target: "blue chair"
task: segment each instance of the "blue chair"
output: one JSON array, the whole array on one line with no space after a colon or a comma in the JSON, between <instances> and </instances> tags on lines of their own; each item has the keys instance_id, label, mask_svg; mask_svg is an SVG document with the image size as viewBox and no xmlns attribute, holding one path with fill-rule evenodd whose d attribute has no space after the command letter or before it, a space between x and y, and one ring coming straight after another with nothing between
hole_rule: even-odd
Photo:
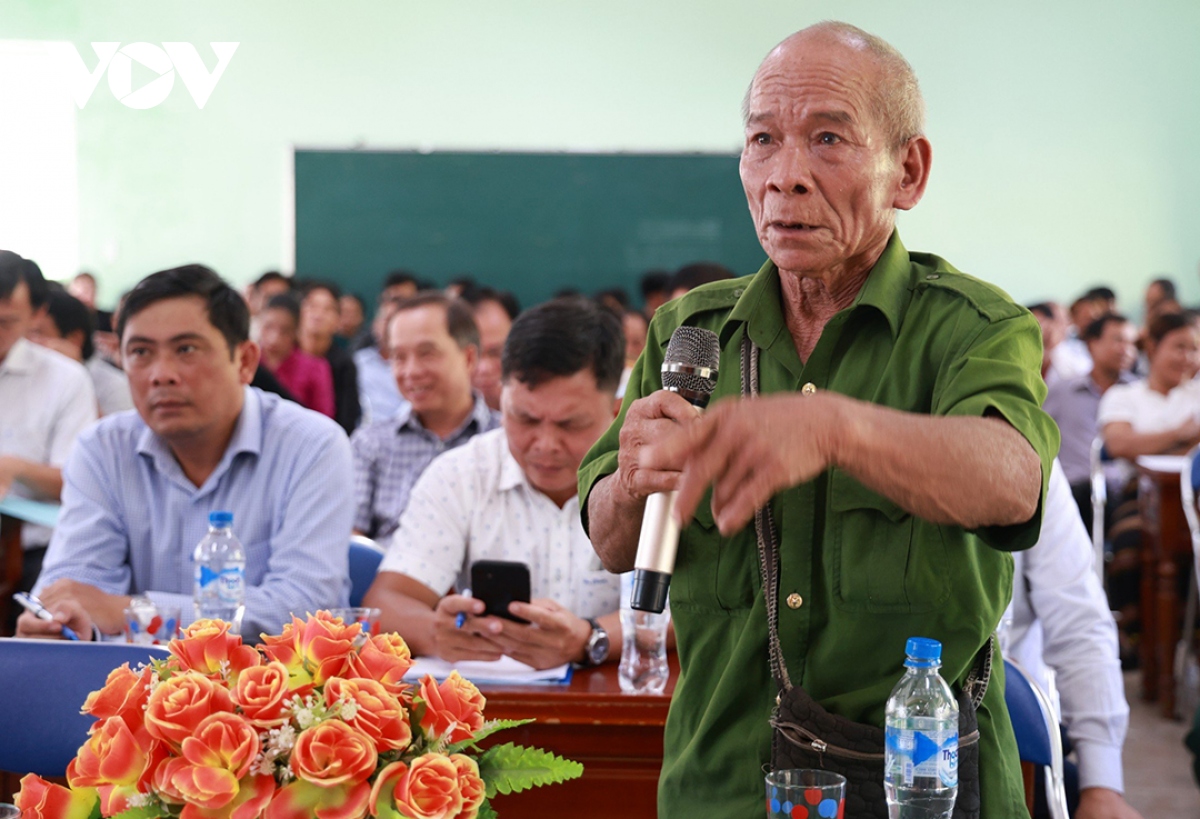
<instances>
[{"instance_id":1,"label":"blue chair","mask_svg":"<svg viewBox=\"0 0 1200 819\"><path fill-rule=\"evenodd\" d=\"M1016 737L1020 761L1044 768L1047 802L1052 819L1069 819L1064 783L1062 741L1053 707L1045 694L1022 668L1009 660L1005 660L1005 698Z\"/></svg>"},{"instance_id":2,"label":"blue chair","mask_svg":"<svg viewBox=\"0 0 1200 819\"><path fill-rule=\"evenodd\" d=\"M361 606L363 598L373 581L385 551L373 540L363 536L356 535L351 537L349 552L349 574L351 581L350 605L356 607Z\"/></svg>"},{"instance_id":3,"label":"blue chair","mask_svg":"<svg viewBox=\"0 0 1200 819\"><path fill-rule=\"evenodd\" d=\"M69 763L86 740L93 718L79 713L89 693L103 687L110 672L127 661L132 669L155 658L162 659L170 655L166 648L118 643L101 643L9 638L0 640L0 665L7 681L0 705L0 770L24 774L30 772L45 776L63 776Z\"/></svg>"}]
</instances>

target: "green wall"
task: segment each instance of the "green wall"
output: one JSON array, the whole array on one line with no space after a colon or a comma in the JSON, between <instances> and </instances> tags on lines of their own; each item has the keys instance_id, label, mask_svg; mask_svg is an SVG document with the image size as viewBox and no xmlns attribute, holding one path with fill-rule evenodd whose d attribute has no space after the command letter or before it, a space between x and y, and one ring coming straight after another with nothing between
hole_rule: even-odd
<instances>
[{"instance_id":1,"label":"green wall","mask_svg":"<svg viewBox=\"0 0 1200 819\"><path fill-rule=\"evenodd\" d=\"M900 221L906 245L939 253L969 272L993 280L1022 300L1071 297L1093 283L1111 282L1135 314L1143 284L1156 273L1176 276L1186 301L1200 302L1197 262L1200 257L1200 4L1196 0L963 2L959 0L803 2L618 0L592 3L464 0L441 4L400 0L201 2L174 0L0 0L0 38L70 40L92 65L90 41L194 42L211 67L210 41L238 41L240 47L204 109L199 111L180 83L160 107L133 111L115 100L103 80L78 118L81 263L101 276L103 303L148 271L191 260L205 261L238 283L290 260L290 146L467 150L696 151L727 152L740 147L739 102L758 61L784 34L820 19L841 18L884 36L909 57L924 85L934 152L933 177L924 202Z\"/></svg>"}]
</instances>

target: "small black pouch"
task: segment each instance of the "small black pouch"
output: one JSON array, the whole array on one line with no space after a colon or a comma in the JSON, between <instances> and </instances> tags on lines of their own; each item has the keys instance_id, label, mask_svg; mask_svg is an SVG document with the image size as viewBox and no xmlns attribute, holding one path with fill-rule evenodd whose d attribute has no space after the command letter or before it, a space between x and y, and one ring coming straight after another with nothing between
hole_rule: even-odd
<instances>
[{"instance_id":1,"label":"small black pouch","mask_svg":"<svg viewBox=\"0 0 1200 819\"><path fill-rule=\"evenodd\" d=\"M768 506L756 511L755 524L768 618L771 672L779 690L771 723L773 729L771 769L818 768L838 773L847 779L845 816L852 819L889 819L884 789L884 730L874 725L858 723L827 711L801 687L792 684L784 661L778 634L778 594L779 538ZM979 652L962 690L958 694L959 724L958 789L952 819L978 819L981 808L979 773L979 736L977 710L989 685L994 647L990 640ZM758 384L757 369L758 349L745 337L742 346L742 394L756 396Z\"/></svg>"},{"instance_id":2,"label":"small black pouch","mask_svg":"<svg viewBox=\"0 0 1200 819\"><path fill-rule=\"evenodd\" d=\"M827 711L801 687L793 686L780 694L771 722L773 729L771 766L775 770L794 768L819 768L841 774L847 781L845 817L887 819L888 813L884 790L884 730L876 726L855 722ZM979 733L976 715L976 703L969 692L976 691L981 699L988 682L984 678L972 685L968 677L968 687L958 694L959 722L958 788L953 815L954 819L978 819L980 812L979 761ZM982 664L990 667L991 643L980 652L988 658L971 671L973 676Z\"/></svg>"}]
</instances>

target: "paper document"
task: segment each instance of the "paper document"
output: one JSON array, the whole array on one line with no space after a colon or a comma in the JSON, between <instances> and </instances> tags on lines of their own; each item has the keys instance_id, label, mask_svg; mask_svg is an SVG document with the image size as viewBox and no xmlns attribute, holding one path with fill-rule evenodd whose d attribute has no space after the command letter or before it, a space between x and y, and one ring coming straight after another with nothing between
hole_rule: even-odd
<instances>
[{"instance_id":1,"label":"paper document","mask_svg":"<svg viewBox=\"0 0 1200 819\"><path fill-rule=\"evenodd\" d=\"M35 501L9 494L0 499L0 513L31 523L51 528L56 524L60 508L58 504Z\"/></svg>"},{"instance_id":2,"label":"paper document","mask_svg":"<svg viewBox=\"0 0 1200 819\"><path fill-rule=\"evenodd\" d=\"M425 657L416 658L413 666L404 677L405 681L416 682L428 674L439 680L445 679L455 669L461 676L477 684L566 684L571 680L572 666L567 664L539 671L509 657L505 656L496 661L463 661L452 663L437 658Z\"/></svg>"}]
</instances>

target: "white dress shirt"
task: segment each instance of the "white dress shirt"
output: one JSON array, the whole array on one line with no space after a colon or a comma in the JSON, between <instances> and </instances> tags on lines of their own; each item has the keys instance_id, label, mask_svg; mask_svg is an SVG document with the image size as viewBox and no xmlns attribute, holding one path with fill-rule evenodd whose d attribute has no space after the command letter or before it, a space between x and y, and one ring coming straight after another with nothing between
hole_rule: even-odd
<instances>
[{"instance_id":1,"label":"white dress shirt","mask_svg":"<svg viewBox=\"0 0 1200 819\"><path fill-rule=\"evenodd\" d=\"M581 524L578 499L574 496L561 508L531 485L509 450L503 428L481 434L435 459L418 479L379 570L397 572L416 579L440 595L469 587L470 563L482 559L520 561L529 565L532 597L552 599L582 618L598 617L618 610L620 578L604 570Z\"/></svg>"},{"instance_id":2,"label":"white dress shirt","mask_svg":"<svg viewBox=\"0 0 1200 819\"><path fill-rule=\"evenodd\" d=\"M0 365L0 455L12 455L32 462L62 468L79 434L97 419L97 404L90 376L82 365L56 352L20 338L12 347ZM50 529L28 524L22 527L22 540L25 547L46 545L50 538ZM58 498L41 497L18 481L13 484L11 493L20 497L58 502Z\"/></svg>"},{"instance_id":3,"label":"white dress shirt","mask_svg":"<svg viewBox=\"0 0 1200 819\"><path fill-rule=\"evenodd\" d=\"M1014 593L1006 619L1012 618L1005 640L1004 654L1026 668L1045 689L1048 666L1055 674L1063 720L1079 761L1079 788L1102 787L1123 792L1121 751L1128 724L1129 709L1125 697L1118 653L1117 630L1104 592L1093 568L1093 549L1061 466L1055 458L1048 489L1040 540L1030 550L1014 553Z\"/></svg>"}]
</instances>

